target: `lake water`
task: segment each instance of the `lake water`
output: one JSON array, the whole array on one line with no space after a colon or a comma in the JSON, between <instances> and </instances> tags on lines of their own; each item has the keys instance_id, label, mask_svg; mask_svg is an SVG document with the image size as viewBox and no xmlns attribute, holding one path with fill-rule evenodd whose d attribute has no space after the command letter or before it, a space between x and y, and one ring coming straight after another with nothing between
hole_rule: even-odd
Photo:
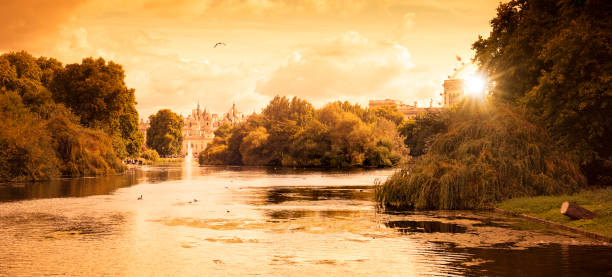
<instances>
[{"instance_id":1,"label":"lake water","mask_svg":"<svg viewBox=\"0 0 612 277\"><path fill-rule=\"evenodd\" d=\"M394 170L328 171L277 170L269 168L198 167L194 165L138 167L121 176L57 180L49 183L0 185L0 276L334 276L461 276L465 275L516 276L612 276L612 246L489 212L384 212L373 201L372 183L377 179L384 180Z\"/></svg>"}]
</instances>

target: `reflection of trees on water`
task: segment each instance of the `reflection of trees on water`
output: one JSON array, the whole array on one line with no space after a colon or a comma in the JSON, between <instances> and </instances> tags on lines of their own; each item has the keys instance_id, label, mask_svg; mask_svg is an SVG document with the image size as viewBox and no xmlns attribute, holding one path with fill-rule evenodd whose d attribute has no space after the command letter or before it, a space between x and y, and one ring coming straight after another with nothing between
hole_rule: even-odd
<instances>
[{"instance_id":1,"label":"reflection of trees on water","mask_svg":"<svg viewBox=\"0 0 612 277\"><path fill-rule=\"evenodd\" d=\"M395 221L390 221L384 224L388 227L396 229L400 232L405 233L419 232L428 233L465 233L468 229L465 227L457 224L438 222L440 221L420 221L400 220Z\"/></svg>"},{"instance_id":2,"label":"reflection of trees on water","mask_svg":"<svg viewBox=\"0 0 612 277\"><path fill-rule=\"evenodd\" d=\"M72 178L59 179L45 182L19 183L14 183L0 184L0 202L30 199L68 197L79 197L108 194L120 188L132 186L141 183L155 183L170 180L179 180L182 176L181 168L150 168L146 170L130 170L124 174L120 175L92 177Z\"/></svg>"},{"instance_id":3,"label":"reflection of trees on water","mask_svg":"<svg viewBox=\"0 0 612 277\"><path fill-rule=\"evenodd\" d=\"M472 261L477 260L483 261L468 267L454 262L449 265L463 267L464 274L470 276L483 275L483 271L490 276L610 276L610 261L612 254L608 246L589 246L563 245L552 244L534 248L521 249L521 250L493 248L455 248L449 249L453 252L471 255Z\"/></svg>"},{"instance_id":4,"label":"reflection of trees on water","mask_svg":"<svg viewBox=\"0 0 612 277\"><path fill-rule=\"evenodd\" d=\"M300 218L313 217L323 217L328 218L345 217L349 217L362 212L363 211L343 210L324 210L320 211L308 210L272 210L267 212L264 214L272 219L283 220L288 220Z\"/></svg>"},{"instance_id":5,"label":"reflection of trees on water","mask_svg":"<svg viewBox=\"0 0 612 277\"><path fill-rule=\"evenodd\" d=\"M265 204L278 204L291 201L311 201L334 200L361 200L368 201L372 200L371 187L365 186L351 186L349 187L335 187L331 188L323 187L293 187L271 188L265 192Z\"/></svg>"}]
</instances>

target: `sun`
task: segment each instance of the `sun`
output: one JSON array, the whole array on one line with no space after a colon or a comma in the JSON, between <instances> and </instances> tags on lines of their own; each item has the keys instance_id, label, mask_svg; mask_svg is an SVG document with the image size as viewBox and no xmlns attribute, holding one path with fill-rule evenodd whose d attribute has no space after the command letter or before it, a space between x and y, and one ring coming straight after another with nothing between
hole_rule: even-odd
<instances>
[{"instance_id":1,"label":"sun","mask_svg":"<svg viewBox=\"0 0 612 277\"><path fill-rule=\"evenodd\" d=\"M486 91L486 83L485 79L481 76L475 75L469 75L471 76L466 76L464 79L464 85L465 93L472 96L481 97L485 95Z\"/></svg>"}]
</instances>

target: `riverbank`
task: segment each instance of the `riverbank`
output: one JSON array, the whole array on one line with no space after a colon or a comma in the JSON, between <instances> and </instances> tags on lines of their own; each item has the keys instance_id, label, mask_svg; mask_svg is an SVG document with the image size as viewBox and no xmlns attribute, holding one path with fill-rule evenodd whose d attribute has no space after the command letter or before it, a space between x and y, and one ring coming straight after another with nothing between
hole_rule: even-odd
<instances>
[{"instance_id":1,"label":"riverbank","mask_svg":"<svg viewBox=\"0 0 612 277\"><path fill-rule=\"evenodd\" d=\"M501 202L497 207L507 212L517 214L522 214L557 223L584 231L597 233L608 237L612 237L612 188L606 188L602 189L587 190L571 195L525 197L515 198ZM560 206L565 201L572 202L596 213L597 217L590 220L572 220L560 213Z\"/></svg>"},{"instance_id":2,"label":"riverbank","mask_svg":"<svg viewBox=\"0 0 612 277\"><path fill-rule=\"evenodd\" d=\"M166 164L184 163L183 162L185 161L185 158L160 158L156 160L155 161L146 159L143 159L143 164L146 165Z\"/></svg>"}]
</instances>

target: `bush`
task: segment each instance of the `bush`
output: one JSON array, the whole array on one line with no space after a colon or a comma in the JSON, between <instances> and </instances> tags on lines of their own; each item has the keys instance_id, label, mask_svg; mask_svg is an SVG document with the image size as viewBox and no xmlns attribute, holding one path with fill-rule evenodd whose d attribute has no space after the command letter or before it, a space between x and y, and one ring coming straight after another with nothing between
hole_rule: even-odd
<instances>
[{"instance_id":1,"label":"bush","mask_svg":"<svg viewBox=\"0 0 612 277\"><path fill-rule=\"evenodd\" d=\"M63 175L77 176L84 175L92 175L115 174L123 171L125 168L114 150L111 137L102 131L89 129L72 122L67 118L57 114L48 121L47 126L53 140L54 147L58 156L62 162L60 170Z\"/></svg>"},{"instance_id":2,"label":"bush","mask_svg":"<svg viewBox=\"0 0 612 277\"><path fill-rule=\"evenodd\" d=\"M153 162L159 160L160 157L158 153L153 149L146 149L141 155L141 157L145 159Z\"/></svg>"},{"instance_id":3,"label":"bush","mask_svg":"<svg viewBox=\"0 0 612 277\"><path fill-rule=\"evenodd\" d=\"M43 115L32 112L22 103L21 98L16 92L7 91L0 94L0 114L2 119L0 123L0 180L5 181L28 180L44 180L63 175L71 175L76 176L87 175L113 174L123 170L124 168L114 151L110 137L103 132L89 129L81 126L75 122L75 118L64 106L53 104L45 105L45 111Z\"/></svg>"},{"instance_id":4,"label":"bush","mask_svg":"<svg viewBox=\"0 0 612 277\"><path fill-rule=\"evenodd\" d=\"M53 148L52 141L45 127L44 123L37 119L36 115L30 112L23 104L19 95L15 92L10 91L5 93L0 93L0 136L0 181L33 180L44 180L59 175L58 167L60 163Z\"/></svg>"}]
</instances>

